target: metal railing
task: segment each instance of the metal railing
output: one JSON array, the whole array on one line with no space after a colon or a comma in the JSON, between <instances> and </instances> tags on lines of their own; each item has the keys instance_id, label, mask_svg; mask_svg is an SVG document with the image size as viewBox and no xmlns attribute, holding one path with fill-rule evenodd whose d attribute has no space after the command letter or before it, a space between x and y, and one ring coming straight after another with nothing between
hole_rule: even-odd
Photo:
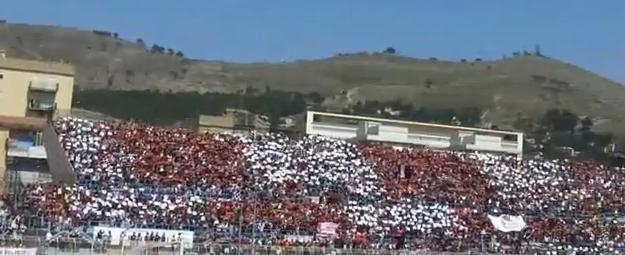
<instances>
[{"instance_id":1,"label":"metal railing","mask_svg":"<svg viewBox=\"0 0 625 255\"><path fill-rule=\"evenodd\" d=\"M475 251L459 252L442 252L423 250L360 249L354 248L338 248L314 246L287 246L265 245L209 243L194 243L192 248L183 248L188 246L184 246L177 242L139 242L128 243L123 247L119 245L110 245L105 241L89 241L81 238L61 237L49 239L39 236L10 236L0 235L0 252L14 249L14 253L23 253L27 250L36 249L36 254L78 254L82 255L103 254L137 255L158 254L217 254L240 255L254 254L269 255L391 255L443 255L466 254L496 254Z\"/></svg>"},{"instance_id":2,"label":"metal railing","mask_svg":"<svg viewBox=\"0 0 625 255\"><path fill-rule=\"evenodd\" d=\"M29 110L40 111L54 111L56 108L56 103L47 102L43 102L32 100L28 103L28 108Z\"/></svg>"},{"instance_id":3,"label":"metal railing","mask_svg":"<svg viewBox=\"0 0 625 255\"><path fill-rule=\"evenodd\" d=\"M263 245L215 242L196 242L191 245L184 244L178 241L171 242L125 241L124 246L118 245L111 245L109 240L93 239L86 237L77 237L59 236L51 237L9 234L0 234L0 253L7 254L29 254L28 251L36 250L36 254L83 254L87 255L98 254L140 255L157 254L195 254L199 255L206 254L217 254L240 255L254 254L269 255L400 255L439 255L480 254L546 254L550 251L555 251L553 246L543 244L527 243L519 247L501 246L489 252L485 252L475 249L462 252L443 252L424 249L363 249L351 247L343 248L336 248L329 246L295 246ZM617 252L624 253L623 247L613 246L614 250L606 247L586 254L613 254ZM592 248L593 246L580 245L576 248ZM574 247L569 247L568 251L571 252ZM559 250L559 254L563 254L564 250Z\"/></svg>"}]
</instances>

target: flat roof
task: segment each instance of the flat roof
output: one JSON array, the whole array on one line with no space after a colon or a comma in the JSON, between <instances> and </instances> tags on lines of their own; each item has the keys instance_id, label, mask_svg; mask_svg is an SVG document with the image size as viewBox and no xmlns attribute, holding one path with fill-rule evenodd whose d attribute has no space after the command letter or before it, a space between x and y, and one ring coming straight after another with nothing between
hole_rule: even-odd
<instances>
[{"instance_id":1,"label":"flat roof","mask_svg":"<svg viewBox=\"0 0 625 255\"><path fill-rule=\"evenodd\" d=\"M493 133L509 135L519 135L524 133L522 132L509 131L478 128L457 126L449 125L437 124L421 122L408 121L389 119L370 117L355 115L344 114L323 112L313 111L307 111L307 113L317 114L326 116L344 118L352 119L357 120L363 120L394 123L407 125L422 126L440 128L459 130L468 131L489 133Z\"/></svg>"},{"instance_id":2,"label":"flat roof","mask_svg":"<svg viewBox=\"0 0 625 255\"><path fill-rule=\"evenodd\" d=\"M198 124L201 126L207 126L228 127L233 127L234 125L232 118L230 118L226 116L204 115L200 115L199 117Z\"/></svg>"},{"instance_id":3,"label":"flat roof","mask_svg":"<svg viewBox=\"0 0 625 255\"><path fill-rule=\"evenodd\" d=\"M43 118L26 117L22 117L4 116L0 115L0 128L13 129L41 130L46 126L47 120Z\"/></svg>"},{"instance_id":4,"label":"flat roof","mask_svg":"<svg viewBox=\"0 0 625 255\"><path fill-rule=\"evenodd\" d=\"M4 58L0 57L0 69L12 70L16 71L41 73L57 75L68 76L75 76L75 70L73 65L57 62L52 62L31 60L12 58Z\"/></svg>"}]
</instances>

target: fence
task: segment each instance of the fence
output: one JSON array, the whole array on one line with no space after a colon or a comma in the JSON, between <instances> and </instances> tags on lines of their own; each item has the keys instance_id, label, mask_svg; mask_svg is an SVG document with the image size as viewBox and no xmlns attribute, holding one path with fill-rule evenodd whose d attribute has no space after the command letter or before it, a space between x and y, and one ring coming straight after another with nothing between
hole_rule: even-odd
<instances>
[{"instance_id":1,"label":"fence","mask_svg":"<svg viewBox=\"0 0 625 255\"><path fill-rule=\"evenodd\" d=\"M249 246L219 245L209 245L202 247L198 247L182 251L182 254L202 255L203 254L251 255L330 255L422 255L443 255L476 254L487 254L489 253L467 252L460 253L452 252L437 252L421 250L373 250L351 249L338 249L318 247L289 247L267 246L257 246L253 248ZM171 254L181 254L177 247L157 246L145 245L147 246L128 247L123 250L119 247L109 247L105 249L92 249L88 248L70 249L50 246L37 249L37 254L47 254L51 255L62 254L75 254L80 255L103 254L142 255Z\"/></svg>"},{"instance_id":2,"label":"fence","mask_svg":"<svg viewBox=\"0 0 625 255\"><path fill-rule=\"evenodd\" d=\"M130 255L184 254L195 255L211 255L215 254L238 255L341 255L444 255L477 254L494 254L492 253L470 252L438 252L422 250L403 250L341 249L326 247L300 247L279 246L226 244L210 243L195 243L192 248L181 249L182 245L178 243L164 242L153 242L127 243L123 246L112 246L102 242L94 241L90 242L81 238L64 237L47 240L45 237L33 236L0 235L0 254L15 255L29 255L33 254L60 255L72 254L77 255L109 254Z\"/></svg>"},{"instance_id":3,"label":"fence","mask_svg":"<svg viewBox=\"0 0 625 255\"><path fill-rule=\"evenodd\" d=\"M292 246L279 246L208 242L200 243L193 243L193 247L174 242L135 242L127 241L123 247L119 245L110 245L105 242L95 241L77 237L55 237L48 240L44 237L38 236L32 236L4 235L0 234L0 254L5 255L63 255L67 254L82 255L107 254L132 255L155 255L159 254L178 255L188 254L193 255L211 255L215 254L238 255L358 255L425 255L498 254L546 254L556 251L537 244L531 244L514 251L510 247L501 253L491 253L475 251L457 252L440 252L424 250L355 249L347 248ZM616 251L625 252L622 248L614 250L597 250L588 254L612 254ZM558 250L558 254L563 254L564 250Z\"/></svg>"},{"instance_id":4,"label":"fence","mask_svg":"<svg viewBox=\"0 0 625 255\"><path fill-rule=\"evenodd\" d=\"M408 251L379 249L375 250L344 249L325 247L302 247L264 246L259 244L275 244L274 231L265 229L262 231L258 228L252 230L247 226L232 226L231 229L208 232L198 232L192 247L185 249L183 253L194 254L270 254L283 255L290 254L299 255L328 254L378 254L382 255L427 254L490 254L478 251L503 251L507 254L519 254L514 250L527 251L533 251L527 254L544 254L555 249L571 249L572 244L567 242L531 243L522 243L520 247L512 247L492 240L488 235L482 237L479 243L475 243L471 253L442 253L412 250ZM91 254L95 253L108 254L172 254L179 253L180 248L172 247L172 242L133 241L127 236L126 242L128 246L123 249L117 245L110 245L94 242L89 228L92 224L86 224L81 227L75 227L70 224L64 227L58 226L51 229L52 225L36 217L34 218L24 217L22 221L28 225L38 225L38 227L25 227L24 236L0 233L0 247L15 247L36 248L40 254L64 254L68 253L81 254ZM613 249L625 253L625 247L620 243L602 243L585 243L575 242L572 248L599 249L611 254ZM420 239L416 236L406 236L406 247L419 247L428 240ZM373 239L369 244L377 244L381 247L392 247L393 239ZM60 238L47 242L44 237L48 232L65 234L57 234ZM0 250L0 255L7 254L14 254L15 252ZM0 224L0 229L8 230L9 228ZM73 235L79 236L74 238L62 237ZM190 246L186 242L185 247Z\"/></svg>"}]
</instances>

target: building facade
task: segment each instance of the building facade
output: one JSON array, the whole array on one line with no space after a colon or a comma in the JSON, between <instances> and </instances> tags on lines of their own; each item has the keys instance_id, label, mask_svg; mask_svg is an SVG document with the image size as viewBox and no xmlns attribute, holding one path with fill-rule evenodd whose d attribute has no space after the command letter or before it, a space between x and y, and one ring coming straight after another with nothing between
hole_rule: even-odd
<instances>
[{"instance_id":1,"label":"building facade","mask_svg":"<svg viewBox=\"0 0 625 255\"><path fill-rule=\"evenodd\" d=\"M474 151L494 153L513 154L521 157L523 152L523 133L518 132L486 129L425 123L366 117L353 115L308 111L306 119L306 134L313 135L320 135L344 139L353 139L363 141L386 143L401 146L423 146L428 148L464 151Z\"/></svg>"},{"instance_id":2,"label":"building facade","mask_svg":"<svg viewBox=\"0 0 625 255\"><path fill-rule=\"evenodd\" d=\"M67 64L8 58L0 53L0 176L3 181L1 185L5 192L7 187L7 181L12 182L27 183L49 180L50 176L46 161L47 157L43 144L42 132L46 121L53 119L60 114L65 114L71 112L72 98L74 86L74 67Z\"/></svg>"},{"instance_id":3,"label":"building facade","mask_svg":"<svg viewBox=\"0 0 625 255\"><path fill-rule=\"evenodd\" d=\"M264 133L269 131L271 125L267 116L257 114L241 109L226 109L222 115L201 115L199 116L197 129L199 133L217 133L240 134L246 134L252 132L252 131Z\"/></svg>"},{"instance_id":4,"label":"building facade","mask_svg":"<svg viewBox=\"0 0 625 255\"><path fill-rule=\"evenodd\" d=\"M72 98L74 86L74 68L70 65L58 63L52 63L18 59L4 58L0 58L0 116L27 117L46 117L71 110Z\"/></svg>"}]
</instances>

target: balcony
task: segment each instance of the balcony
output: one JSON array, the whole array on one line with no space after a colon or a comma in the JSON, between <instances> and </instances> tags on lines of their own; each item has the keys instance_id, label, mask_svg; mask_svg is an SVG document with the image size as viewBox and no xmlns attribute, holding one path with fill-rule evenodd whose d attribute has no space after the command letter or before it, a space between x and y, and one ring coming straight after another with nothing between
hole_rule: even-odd
<instances>
[{"instance_id":1,"label":"balcony","mask_svg":"<svg viewBox=\"0 0 625 255\"><path fill-rule=\"evenodd\" d=\"M483 151L496 152L505 153L518 154L522 153L522 148L517 143L509 142L496 142L498 143L493 142L489 143L490 142L480 142L476 144L467 144L466 147L467 150Z\"/></svg>"},{"instance_id":2,"label":"balcony","mask_svg":"<svg viewBox=\"0 0 625 255\"><path fill-rule=\"evenodd\" d=\"M29 90L32 91L39 91L43 92L56 93L58 90L59 85L58 82L52 81L44 81L34 80L36 81L31 81L29 85Z\"/></svg>"},{"instance_id":3,"label":"balcony","mask_svg":"<svg viewBox=\"0 0 625 255\"><path fill-rule=\"evenodd\" d=\"M54 111L56 107L56 105L55 103L36 101L38 100L33 100L31 99L28 103L28 110L37 111L46 111L44 112Z\"/></svg>"},{"instance_id":4,"label":"balcony","mask_svg":"<svg viewBox=\"0 0 625 255\"><path fill-rule=\"evenodd\" d=\"M13 178L9 178L9 182L13 182L13 184L29 185L32 184L51 183L52 181L52 177L50 173L46 173L29 171L12 171L11 174L15 177Z\"/></svg>"},{"instance_id":5,"label":"balcony","mask_svg":"<svg viewBox=\"0 0 625 255\"><path fill-rule=\"evenodd\" d=\"M357 137L358 127L357 125L342 124L334 123L315 122L310 125L307 130L307 134L312 134L325 136L343 139L351 139Z\"/></svg>"},{"instance_id":6,"label":"balcony","mask_svg":"<svg viewBox=\"0 0 625 255\"><path fill-rule=\"evenodd\" d=\"M9 172L8 181L13 184L27 184L44 183L51 182L52 180L51 174L48 168L47 162L44 160L26 158L22 158L12 157L7 162L7 169Z\"/></svg>"},{"instance_id":7,"label":"balcony","mask_svg":"<svg viewBox=\"0 0 625 255\"><path fill-rule=\"evenodd\" d=\"M38 144L31 140L27 139L9 139L9 145L8 147L7 156L12 157L24 158L41 159L47 159L47 154L45 149L42 144Z\"/></svg>"}]
</instances>

